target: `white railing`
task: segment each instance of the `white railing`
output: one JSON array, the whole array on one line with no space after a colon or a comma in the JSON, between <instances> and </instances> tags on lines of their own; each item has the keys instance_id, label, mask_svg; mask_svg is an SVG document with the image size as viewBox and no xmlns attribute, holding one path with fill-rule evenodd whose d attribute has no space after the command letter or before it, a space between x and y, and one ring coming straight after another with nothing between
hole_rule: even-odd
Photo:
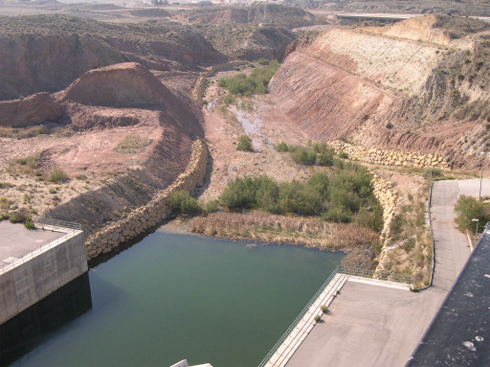
<instances>
[{"instance_id":1,"label":"white railing","mask_svg":"<svg viewBox=\"0 0 490 367\"><path fill-rule=\"evenodd\" d=\"M41 218L34 221L38 227L56 227L60 229L60 236L46 242L38 246L26 253L7 264L3 264L0 268L0 275L1 275L28 261L41 254L57 246L67 240L83 232L81 224L59 221L47 218Z\"/></svg>"}]
</instances>

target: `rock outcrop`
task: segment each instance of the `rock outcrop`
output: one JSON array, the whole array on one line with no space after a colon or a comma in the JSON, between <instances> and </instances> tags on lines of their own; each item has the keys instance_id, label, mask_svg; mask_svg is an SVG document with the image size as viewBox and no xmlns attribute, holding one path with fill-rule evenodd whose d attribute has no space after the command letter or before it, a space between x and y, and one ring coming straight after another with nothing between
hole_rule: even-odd
<instances>
[{"instance_id":1,"label":"rock outcrop","mask_svg":"<svg viewBox=\"0 0 490 367\"><path fill-rule=\"evenodd\" d=\"M48 93L39 93L25 98L7 101L0 101L0 126L19 128L50 122L56 121L62 116L63 112L62 108L58 102Z\"/></svg>"},{"instance_id":2,"label":"rock outcrop","mask_svg":"<svg viewBox=\"0 0 490 367\"><path fill-rule=\"evenodd\" d=\"M69 86L62 94L61 101L72 101L87 105L93 105L111 107L123 107L157 105L163 105L170 102L173 98L171 92L147 69L140 64L136 63L123 63L88 71Z\"/></svg>"},{"instance_id":3,"label":"rock outcrop","mask_svg":"<svg viewBox=\"0 0 490 367\"><path fill-rule=\"evenodd\" d=\"M13 99L43 91L53 93L65 88L76 79L89 70L124 62L138 62L150 69L162 71L185 68L189 69L227 61L226 57L215 49L212 44L202 36L196 33L164 26L159 27L127 24L113 24L80 17L73 17L58 15L38 15L22 17L0 17L0 100Z\"/></svg>"},{"instance_id":4,"label":"rock outcrop","mask_svg":"<svg viewBox=\"0 0 490 367\"><path fill-rule=\"evenodd\" d=\"M488 123L490 119L489 66L490 45L485 35L490 25L473 19L430 15L379 28L333 28L313 38L300 40L288 48L288 55L269 85L277 102L276 106L311 138L316 140L333 141L342 138L367 148L398 149L425 154L437 154L449 158L451 166L471 168L480 163L474 157L482 151L488 151Z\"/></svg>"}]
</instances>

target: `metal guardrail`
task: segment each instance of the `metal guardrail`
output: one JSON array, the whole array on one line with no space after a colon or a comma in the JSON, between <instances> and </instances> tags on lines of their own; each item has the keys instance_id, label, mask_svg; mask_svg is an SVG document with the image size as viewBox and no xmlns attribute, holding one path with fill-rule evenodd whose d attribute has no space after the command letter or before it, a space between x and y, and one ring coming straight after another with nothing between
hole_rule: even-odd
<instances>
[{"instance_id":1,"label":"metal guardrail","mask_svg":"<svg viewBox=\"0 0 490 367\"><path fill-rule=\"evenodd\" d=\"M81 224L77 223L58 220L55 219L42 217L35 220L33 222L38 223L42 226L52 226L71 229L78 230L83 230L83 228Z\"/></svg>"},{"instance_id":2,"label":"metal guardrail","mask_svg":"<svg viewBox=\"0 0 490 367\"><path fill-rule=\"evenodd\" d=\"M39 223L40 225L53 226L67 229L67 231L62 233L61 235L38 246L26 253L9 263L1 265L0 270L0 275L5 273L43 253L55 247L61 243L77 234L78 232L83 231L81 224L62 221L46 218L40 218L34 221L35 223Z\"/></svg>"},{"instance_id":3,"label":"metal guardrail","mask_svg":"<svg viewBox=\"0 0 490 367\"><path fill-rule=\"evenodd\" d=\"M431 208L432 202L433 183L432 178L432 173L431 173L429 185L428 213L429 223L432 245L432 252L431 267L430 271L429 284L425 287L427 288L431 286L432 286L433 282L435 265L435 241L432 222Z\"/></svg>"},{"instance_id":4,"label":"metal guardrail","mask_svg":"<svg viewBox=\"0 0 490 367\"><path fill-rule=\"evenodd\" d=\"M413 284L414 279L412 275L398 274L386 272L376 272L372 270L363 269L340 266L338 272L343 274L373 279L401 283L409 284Z\"/></svg>"},{"instance_id":5,"label":"metal guardrail","mask_svg":"<svg viewBox=\"0 0 490 367\"><path fill-rule=\"evenodd\" d=\"M339 267L336 267L327 280L323 284L308 303L299 314L290 326L273 347L270 351L264 358L258 366L259 367L263 367L267 364L269 360L274 354L291 332L297 325L308 311L310 306L316 301L319 296L326 288L335 275L339 272Z\"/></svg>"}]
</instances>

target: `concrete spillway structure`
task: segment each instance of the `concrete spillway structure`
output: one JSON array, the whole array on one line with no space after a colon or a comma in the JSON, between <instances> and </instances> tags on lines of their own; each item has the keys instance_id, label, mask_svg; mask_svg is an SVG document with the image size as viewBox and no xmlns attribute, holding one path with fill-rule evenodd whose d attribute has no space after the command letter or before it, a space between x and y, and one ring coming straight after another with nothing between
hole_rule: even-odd
<instances>
[{"instance_id":1,"label":"concrete spillway structure","mask_svg":"<svg viewBox=\"0 0 490 367\"><path fill-rule=\"evenodd\" d=\"M43 219L36 223L36 231L27 231L22 225L13 225L9 223L1 223L0 230L1 237L0 248L0 325L27 309L68 283L88 271L86 251L84 241L84 234L81 226L71 223ZM41 240L48 238L47 243ZM43 242L39 246L38 241ZM25 252L19 255L19 251Z\"/></svg>"}]
</instances>

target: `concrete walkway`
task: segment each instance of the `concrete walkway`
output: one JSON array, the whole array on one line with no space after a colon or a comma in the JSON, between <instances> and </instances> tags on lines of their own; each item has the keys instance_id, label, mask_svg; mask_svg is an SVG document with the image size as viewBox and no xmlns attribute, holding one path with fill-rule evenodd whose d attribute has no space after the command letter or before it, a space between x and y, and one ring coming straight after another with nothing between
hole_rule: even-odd
<instances>
[{"instance_id":1,"label":"concrete walkway","mask_svg":"<svg viewBox=\"0 0 490 367\"><path fill-rule=\"evenodd\" d=\"M325 306L329 307L346 282L348 278L346 275L337 273L308 309L304 315L294 327L265 365L265 367L284 367L288 361L307 337L310 332L316 325L315 316L323 316L323 313L320 307Z\"/></svg>"},{"instance_id":2,"label":"concrete walkway","mask_svg":"<svg viewBox=\"0 0 490 367\"><path fill-rule=\"evenodd\" d=\"M317 324L308 337L286 365L288 367L328 367L372 366L385 367L404 366L426 329L444 297L428 297L422 294L395 287L386 287L381 280L369 283L359 282L354 278L350 278L343 288L340 294L330 306L330 313L323 317L324 323Z\"/></svg>"},{"instance_id":3,"label":"concrete walkway","mask_svg":"<svg viewBox=\"0 0 490 367\"><path fill-rule=\"evenodd\" d=\"M479 179L457 181L439 181L434 183L432 207L432 216L434 228L436 262L433 287L418 293L414 293L404 290L357 282L350 278L344 286L340 294L330 306L328 315L323 318L325 322L317 324L286 365L286 367L325 367L341 367L358 366L369 367L403 367L419 342L455 281L469 256L470 252L466 236L457 229L454 223L454 204L461 193L478 197ZM484 180L483 185L482 196L490 196L490 180Z\"/></svg>"}]
</instances>

